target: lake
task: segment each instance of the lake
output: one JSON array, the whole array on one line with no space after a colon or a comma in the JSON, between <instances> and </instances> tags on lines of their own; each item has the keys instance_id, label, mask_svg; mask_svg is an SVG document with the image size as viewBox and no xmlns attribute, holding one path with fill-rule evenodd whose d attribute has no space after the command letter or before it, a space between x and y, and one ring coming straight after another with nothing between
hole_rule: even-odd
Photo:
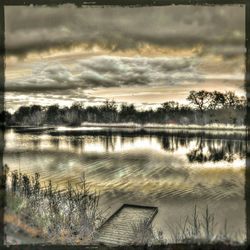
<instances>
[{"instance_id":1,"label":"lake","mask_svg":"<svg viewBox=\"0 0 250 250\"><path fill-rule=\"evenodd\" d=\"M101 196L100 205L107 215L111 214L124 203L132 203L144 205L153 205L159 207L159 212L154 221L154 226L162 231L168 237L171 227L193 213L194 205L197 205L199 211L204 212L205 207L209 206L209 212L214 213L216 224L216 232L222 232L226 221L228 230L232 239L244 239L246 234L245 223L245 207L244 194L245 172L245 153L246 149L245 136L243 132L203 131L187 131L156 129L140 129L118 128L114 129L97 127L89 128L60 129L54 132L49 130L19 133L13 129L5 130L5 143L4 161L11 170L19 170L24 173L33 174L37 171L41 176L41 180L45 182L49 180L62 187L69 181L73 183L78 183L83 173L93 190L99 191Z\"/></svg>"}]
</instances>

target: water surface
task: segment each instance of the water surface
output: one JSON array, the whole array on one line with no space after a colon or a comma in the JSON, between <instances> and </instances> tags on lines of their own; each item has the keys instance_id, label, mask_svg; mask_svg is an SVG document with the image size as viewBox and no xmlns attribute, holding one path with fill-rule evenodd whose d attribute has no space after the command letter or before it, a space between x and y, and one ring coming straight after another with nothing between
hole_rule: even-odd
<instances>
[{"instance_id":1,"label":"water surface","mask_svg":"<svg viewBox=\"0 0 250 250\"><path fill-rule=\"evenodd\" d=\"M82 174L85 173L87 180L92 187L101 193L101 205L103 209L107 209L110 214L123 203L131 203L158 206L159 212L154 222L155 226L161 229L167 236L169 232L169 227L192 212L196 203L200 211L208 205L211 212L215 213L215 218L218 224L216 228L218 232L223 230L225 221L227 221L228 229L234 238L245 238L245 205L244 198L245 166L245 153L246 147L243 134L239 132L226 133L213 131L207 132L202 131L184 132L173 130L146 130L136 129L83 128L71 130L65 130L61 129L56 132L46 131L27 133L18 133L13 129L7 130L5 134L6 143L5 147L4 162L8 164L11 170L17 169L24 173L33 174L39 171L42 181L50 180L62 187L69 181L78 183Z\"/></svg>"}]
</instances>

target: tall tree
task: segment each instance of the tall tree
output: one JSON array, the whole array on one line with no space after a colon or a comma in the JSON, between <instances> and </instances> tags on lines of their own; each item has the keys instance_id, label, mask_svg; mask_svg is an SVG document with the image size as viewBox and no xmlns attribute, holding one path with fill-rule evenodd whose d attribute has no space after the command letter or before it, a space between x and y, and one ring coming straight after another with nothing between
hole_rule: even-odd
<instances>
[{"instance_id":1,"label":"tall tree","mask_svg":"<svg viewBox=\"0 0 250 250\"><path fill-rule=\"evenodd\" d=\"M32 105L30 108L30 117L29 115L30 124L37 126L41 125L44 121L45 115L43 109L40 105Z\"/></svg>"},{"instance_id":2,"label":"tall tree","mask_svg":"<svg viewBox=\"0 0 250 250\"><path fill-rule=\"evenodd\" d=\"M28 123L30 112L30 107L26 106L21 106L14 114L14 119L17 124L23 125L27 123Z\"/></svg>"},{"instance_id":3,"label":"tall tree","mask_svg":"<svg viewBox=\"0 0 250 250\"><path fill-rule=\"evenodd\" d=\"M49 106L47 109L46 115L46 119L49 124L58 124L58 123L60 119L59 105L51 105L53 106Z\"/></svg>"},{"instance_id":4,"label":"tall tree","mask_svg":"<svg viewBox=\"0 0 250 250\"><path fill-rule=\"evenodd\" d=\"M101 113L103 120L103 122L115 122L117 119L118 114L117 109L117 104L112 100L113 101L106 100L102 106L100 108Z\"/></svg>"},{"instance_id":5,"label":"tall tree","mask_svg":"<svg viewBox=\"0 0 250 250\"><path fill-rule=\"evenodd\" d=\"M179 110L179 103L174 101L169 101L167 102L166 102L162 104L162 108L166 111L174 111Z\"/></svg>"},{"instance_id":6,"label":"tall tree","mask_svg":"<svg viewBox=\"0 0 250 250\"><path fill-rule=\"evenodd\" d=\"M137 112L135 108L134 104L126 105L127 104L122 104L121 107L121 109L119 113L119 119L123 122L135 122L136 118L136 114Z\"/></svg>"},{"instance_id":7,"label":"tall tree","mask_svg":"<svg viewBox=\"0 0 250 250\"><path fill-rule=\"evenodd\" d=\"M211 95L210 92L202 90L200 91L190 91L189 96L187 98L188 102L189 101L197 108L202 112L208 107L210 100Z\"/></svg>"},{"instance_id":8,"label":"tall tree","mask_svg":"<svg viewBox=\"0 0 250 250\"><path fill-rule=\"evenodd\" d=\"M235 95L235 93L231 91L229 91L225 93L225 106L228 107L232 108L236 108L239 103L239 97Z\"/></svg>"},{"instance_id":9,"label":"tall tree","mask_svg":"<svg viewBox=\"0 0 250 250\"><path fill-rule=\"evenodd\" d=\"M226 100L225 95L223 93L216 91L212 91L214 92L210 92L209 97L209 103L208 108L215 110L219 108L220 108L224 107Z\"/></svg>"}]
</instances>

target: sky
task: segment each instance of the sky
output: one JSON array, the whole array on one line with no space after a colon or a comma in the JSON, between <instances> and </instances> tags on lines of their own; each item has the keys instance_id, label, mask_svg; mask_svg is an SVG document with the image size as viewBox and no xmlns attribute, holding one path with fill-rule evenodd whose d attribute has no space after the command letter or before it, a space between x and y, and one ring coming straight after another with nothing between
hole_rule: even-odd
<instances>
[{"instance_id":1,"label":"sky","mask_svg":"<svg viewBox=\"0 0 250 250\"><path fill-rule=\"evenodd\" d=\"M55 104L62 106L68 106L75 102L80 102L86 106L91 105L99 105L106 100L115 100L118 104L125 103L134 103L136 107L144 109L157 107L162 103L168 101L177 101L184 104L190 90L227 91L234 91L239 95L245 95L244 85L245 59L245 23L244 6L174 6L129 8L115 7L88 7L78 8L72 5L62 5L58 7L5 6L5 33L6 61L5 108L11 112L15 111L20 105L28 105L39 104L44 106Z\"/></svg>"}]
</instances>

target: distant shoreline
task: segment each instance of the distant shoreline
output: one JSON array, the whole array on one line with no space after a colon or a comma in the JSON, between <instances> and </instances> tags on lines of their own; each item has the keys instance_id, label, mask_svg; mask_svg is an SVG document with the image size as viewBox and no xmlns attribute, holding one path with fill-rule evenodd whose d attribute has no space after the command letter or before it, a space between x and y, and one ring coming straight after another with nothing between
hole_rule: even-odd
<instances>
[{"instance_id":1,"label":"distant shoreline","mask_svg":"<svg viewBox=\"0 0 250 250\"><path fill-rule=\"evenodd\" d=\"M244 131L246 130L246 126L237 126L222 124L201 125L194 125L196 124L188 125L168 124L146 124L144 125L132 123L125 124L117 123L108 123L110 124L104 123L82 123L80 127L98 127L119 128L135 128L144 129L144 128L148 129L152 128L153 129L165 129L184 130L188 129L195 130L235 130Z\"/></svg>"},{"instance_id":2,"label":"distant shoreline","mask_svg":"<svg viewBox=\"0 0 250 250\"><path fill-rule=\"evenodd\" d=\"M193 124L189 125L167 124L144 124L144 125L133 123L83 123L79 126L68 126L64 125L52 126L35 126L37 127L31 126L9 126L5 128L10 129L12 128L25 131L25 130L30 131L45 131L49 130L53 131L74 130L79 130L82 128L91 128L89 127L98 128L105 128L114 129L118 128L125 129L157 129L180 130L194 130L219 131L223 131L246 132L246 126L238 126L223 124L219 124L197 125Z\"/></svg>"}]
</instances>

